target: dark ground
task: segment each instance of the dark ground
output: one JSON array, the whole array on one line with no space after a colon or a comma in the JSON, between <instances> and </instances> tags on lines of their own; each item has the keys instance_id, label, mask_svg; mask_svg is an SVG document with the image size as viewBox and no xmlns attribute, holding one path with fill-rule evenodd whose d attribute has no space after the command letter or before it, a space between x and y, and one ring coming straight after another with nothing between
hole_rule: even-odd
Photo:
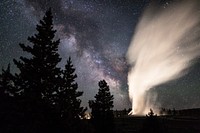
<instances>
[{"instance_id":1,"label":"dark ground","mask_svg":"<svg viewBox=\"0 0 200 133\"><path fill-rule=\"evenodd\" d=\"M146 116L133 116L131 117L127 116L115 118L115 123L116 133L144 133L142 132L153 133L157 132L160 133L200 133L200 109L190 109L188 110L182 110L181 109L180 114L176 115L160 116L158 116L154 119L157 119L152 121L153 120L148 121ZM153 131L151 129L155 130L155 131ZM157 130L156 131L155 129L159 129Z\"/></svg>"}]
</instances>

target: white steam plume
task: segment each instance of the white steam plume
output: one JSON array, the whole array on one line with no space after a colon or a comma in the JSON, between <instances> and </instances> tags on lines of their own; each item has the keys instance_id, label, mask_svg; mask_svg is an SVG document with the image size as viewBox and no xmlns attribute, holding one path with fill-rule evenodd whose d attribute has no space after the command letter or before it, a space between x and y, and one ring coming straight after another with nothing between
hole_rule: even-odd
<instances>
[{"instance_id":1,"label":"white steam plume","mask_svg":"<svg viewBox=\"0 0 200 133\"><path fill-rule=\"evenodd\" d=\"M160 9L156 11L152 8L148 8L144 13L140 20L135 32L127 53L127 57L128 63L132 66L128 74L129 96L132 102L132 110L131 114L145 114L152 107L154 103L149 102L146 96L146 92L151 88L161 84L178 78L182 76L186 73L187 68L192 65L191 61L200 55L200 50L198 34L197 35L198 30L199 18L196 10L195 3L188 2L176 5L170 8Z\"/></svg>"}]
</instances>

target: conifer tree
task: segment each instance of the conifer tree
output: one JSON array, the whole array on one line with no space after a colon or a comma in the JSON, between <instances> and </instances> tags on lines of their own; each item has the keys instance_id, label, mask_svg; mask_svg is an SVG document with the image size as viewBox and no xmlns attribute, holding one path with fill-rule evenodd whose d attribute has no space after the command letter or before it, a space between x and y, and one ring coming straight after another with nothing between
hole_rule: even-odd
<instances>
[{"instance_id":1,"label":"conifer tree","mask_svg":"<svg viewBox=\"0 0 200 133\"><path fill-rule=\"evenodd\" d=\"M58 46L60 41L58 40L54 40L56 30L53 29L53 17L51 12L50 8L46 13L42 20L41 19L39 23L35 29L39 32L33 36L27 38L30 43L30 45L19 44L21 48L32 56L31 58L22 57L21 55L20 60L21 61L18 61L14 59L14 62L19 69L20 73L15 75L17 79L16 84L21 91L23 91L23 92L25 96L34 98L39 99L46 99L49 103L53 103L52 98L53 100L52 96L56 90L56 80L60 73L60 69L56 66L61 60L58 53Z\"/></svg>"},{"instance_id":2,"label":"conifer tree","mask_svg":"<svg viewBox=\"0 0 200 133\"><path fill-rule=\"evenodd\" d=\"M10 64L9 64L6 70L2 69L2 74L0 74L0 103L1 113L5 115L5 113L9 112L8 111L7 107L12 105L8 102L12 99L9 97L13 94L11 93L13 89L12 90L13 86L12 82L13 83L12 81L13 77L13 76L10 72Z\"/></svg>"},{"instance_id":3,"label":"conifer tree","mask_svg":"<svg viewBox=\"0 0 200 133\"><path fill-rule=\"evenodd\" d=\"M148 133L146 132L155 133L165 133L166 130L161 125L159 122L158 118L157 120L157 115L155 114L154 113L152 109L150 107L150 113L149 111L147 115L146 113L146 119L144 120L143 127L142 127L140 132L143 133Z\"/></svg>"},{"instance_id":4,"label":"conifer tree","mask_svg":"<svg viewBox=\"0 0 200 133\"><path fill-rule=\"evenodd\" d=\"M77 98L81 96L82 96L83 92L76 90L78 89L78 85L75 81L75 80L77 77L78 76L74 73L75 71L75 69L73 65L70 56L68 60L67 61L67 65L66 63L65 68L62 72L60 86L57 96L57 100L56 103L59 108L60 112L60 116L64 119L80 119L86 110L86 108L81 107L81 100Z\"/></svg>"},{"instance_id":5,"label":"conifer tree","mask_svg":"<svg viewBox=\"0 0 200 133\"><path fill-rule=\"evenodd\" d=\"M4 133L10 132L15 129L15 126L17 126L11 123L17 119L15 118L19 118L18 115L20 113L16 113L18 106L16 103L16 99L17 95L16 94L18 93L14 92L14 89L15 91L13 82L14 76L11 74L10 69L10 63L7 68L8 69L2 69L2 73L0 75L0 110L1 114L0 112L0 132L6 132Z\"/></svg>"},{"instance_id":6,"label":"conifer tree","mask_svg":"<svg viewBox=\"0 0 200 133\"><path fill-rule=\"evenodd\" d=\"M12 89L12 77L13 77L11 73L10 72L10 64L9 64L6 70L2 69L2 74L0 76L0 97L2 98L6 96L7 95L9 95L10 91L12 91L11 87Z\"/></svg>"},{"instance_id":7,"label":"conifer tree","mask_svg":"<svg viewBox=\"0 0 200 133\"><path fill-rule=\"evenodd\" d=\"M58 53L58 48L60 41L54 39L55 37L56 30L53 29L53 17L50 8L45 14L43 18L36 27L37 32L34 36L28 37L29 44L27 45L23 44L19 44L23 51L28 53L31 56L27 57L21 56L19 60L13 59L14 63L17 67L20 72L15 74L14 85L15 83L15 88L20 94L18 102L21 107L19 113L23 114L22 126L27 127L19 130L23 132L38 132L42 132L42 129L46 130L47 129L51 130L56 129L56 123L58 123L57 115L55 113L53 105L54 103L54 99L56 92L58 88L57 82L61 72L60 68L58 68L58 64L61 60Z\"/></svg>"},{"instance_id":8,"label":"conifer tree","mask_svg":"<svg viewBox=\"0 0 200 133\"><path fill-rule=\"evenodd\" d=\"M89 102L89 106L91 109L92 119L98 133L99 132L112 132L113 130L113 109L112 111L113 105L113 99L114 99L113 95L111 95L109 87L106 82L107 81L103 80L99 82L99 90L97 94L95 96L95 100L90 100Z\"/></svg>"},{"instance_id":9,"label":"conifer tree","mask_svg":"<svg viewBox=\"0 0 200 133\"><path fill-rule=\"evenodd\" d=\"M44 130L48 129L52 132L65 132L67 129L70 133L74 131L73 129L69 129L69 126L64 126L68 123L74 123L79 120L81 115L87 110L80 106L81 102L79 98L84 92L77 91L78 87L77 83L75 82L76 74L74 74L75 70L73 66L70 57L63 71L58 66L58 64L61 60L58 53L58 46L60 42L59 40L54 40L56 30L53 29L53 17L50 8L43 18L39 23L35 29L39 32L33 36L28 37L29 45L19 44L22 50L30 54L32 56L29 58L21 56L19 61L14 59L14 64L19 68L19 73L15 75L15 90L19 90L20 94L20 99L19 101L23 109L22 111L25 120L23 124L24 127L31 127L38 130L32 132L38 132L39 128ZM29 129L25 130L22 132L29 132Z\"/></svg>"},{"instance_id":10,"label":"conifer tree","mask_svg":"<svg viewBox=\"0 0 200 133\"><path fill-rule=\"evenodd\" d=\"M8 64L7 69L2 69L2 74L0 74L0 94L4 95L4 94L9 97L9 96L14 97L16 97L20 95L20 90L17 89L15 85L15 79L16 79L10 71L10 64Z\"/></svg>"}]
</instances>

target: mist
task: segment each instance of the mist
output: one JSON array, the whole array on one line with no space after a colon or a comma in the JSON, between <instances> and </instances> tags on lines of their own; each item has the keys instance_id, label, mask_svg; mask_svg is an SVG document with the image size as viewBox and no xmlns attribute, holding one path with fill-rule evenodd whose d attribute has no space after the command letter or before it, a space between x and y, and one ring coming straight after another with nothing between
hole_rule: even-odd
<instances>
[{"instance_id":1,"label":"mist","mask_svg":"<svg viewBox=\"0 0 200 133\"><path fill-rule=\"evenodd\" d=\"M178 4L174 3L170 6L161 8L152 4L152 6L149 6L145 11L139 21L133 37L127 52L127 60L130 66L128 76L129 96L132 103L132 110L130 114L146 114L150 108L154 108L154 105L160 101L156 101L156 94L152 95L147 94L148 91L153 88L164 83L177 79L185 75L189 70L190 66L194 64L194 59L198 57L200 54L199 35L198 37L199 31L198 27L200 20L197 13L197 3L189 1L191 2L183 2Z\"/></svg>"}]
</instances>

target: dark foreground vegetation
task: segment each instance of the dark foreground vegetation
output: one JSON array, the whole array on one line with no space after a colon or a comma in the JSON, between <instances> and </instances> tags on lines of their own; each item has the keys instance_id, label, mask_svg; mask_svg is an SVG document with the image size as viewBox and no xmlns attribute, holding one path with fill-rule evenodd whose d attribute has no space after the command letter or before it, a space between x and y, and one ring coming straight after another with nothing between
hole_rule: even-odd
<instances>
[{"instance_id":1,"label":"dark foreground vegetation","mask_svg":"<svg viewBox=\"0 0 200 133\"><path fill-rule=\"evenodd\" d=\"M0 133L84 133L113 132L113 114L112 110L113 106L113 97L110 93L109 87L105 80L99 81L99 91L94 100L89 101L89 105L92 111L92 119L88 121L84 119L85 112L88 108L81 107L81 101L79 97L84 93L78 90L78 85L75 81L77 77L72 61L70 57L66 61L64 68L57 67L61 60L60 56L58 52L58 47L60 43L59 39L55 40L55 36L56 30L53 29L53 18L51 10L50 8L36 27L37 32L34 36L28 37L29 44L27 45L20 43L20 46L23 51L29 54L28 58L21 56L20 59L13 59L14 65L18 68L19 72L14 74L10 73L10 65L8 65L7 69L2 69L2 73L0 75Z\"/></svg>"},{"instance_id":2,"label":"dark foreground vegetation","mask_svg":"<svg viewBox=\"0 0 200 133\"><path fill-rule=\"evenodd\" d=\"M14 63L20 72L13 74L10 71L10 64L6 69L2 69L2 73L0 75L0 133L148 133L175 133L179 132L186 133L200 133L200 122L198 117L196 115L192 120L192 117L183 117L188 115L183 111L177 115L174 110L172 111L166 110L171 113L171 115L159 117L154 114L152 109L145 117L130 117L126 116L116 117L118 114L113 113L113 95L111 95L109 87L105 80L102 80L98 82L99 88L98 93L94 96L94 100L89 100L89 106L91 109L91 119L89 120L85 119L85 111L88 109L81 106L80 96L84 93L78 90L78 85L75 81L77 77L71 58L69 57L63 69L59 68L58 65L61 59L58 53L58 48L60 41L54 39L56 31L53 28L53 17L50 8L36 27L38 33L33 36L28 37L29 45L19 44L23 51L29 54L29 58L21 56L20 59L13 59ZM199 114L193 110L188 114ZM130 111L123 110L125 114ZM167 113L163 108L162 113Z\"/></svg>"}]
</instances>

